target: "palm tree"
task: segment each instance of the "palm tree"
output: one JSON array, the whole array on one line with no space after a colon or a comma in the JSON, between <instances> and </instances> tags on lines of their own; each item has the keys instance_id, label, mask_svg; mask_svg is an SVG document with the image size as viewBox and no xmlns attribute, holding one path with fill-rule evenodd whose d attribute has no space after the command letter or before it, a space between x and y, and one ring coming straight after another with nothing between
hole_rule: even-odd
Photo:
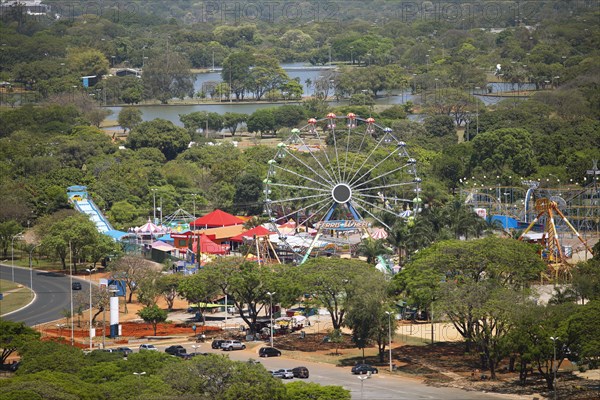
<instances>
[{"instance_id":1,"label":"palm tree","mask_svg":"<svg viewBox=\"0 0 600 400\"><path fill-rule=\"evenodd\" d=\"M401 266L402 264L402 258L404 254L406 254L407 245L407 241L410 235L410 230L404 219L400 219L392 226L387 238L386 237L387 242L397 249L398 261Z\"/></svg>"},{"instance_id":2,"label":"palm tree","mask_svg":"<svg viewBox=\"0 0 600 400\"><path fill-rule=\"evenodd\" d=\"M390 254L390 250L385 247L383 241L379 240L373 239L369 237L361 242L357 248L357 252L367 258L367 263L371 264L375 264L378 256L386 254Z\"/></svg>"}]
</instances>

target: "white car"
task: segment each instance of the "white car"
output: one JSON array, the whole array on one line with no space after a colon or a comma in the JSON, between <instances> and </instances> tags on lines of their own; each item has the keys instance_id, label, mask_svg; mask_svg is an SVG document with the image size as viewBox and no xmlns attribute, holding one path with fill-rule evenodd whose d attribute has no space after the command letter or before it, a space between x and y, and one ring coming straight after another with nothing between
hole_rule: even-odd
<instances>
[{"instance_id":1,"label":"white car","mask_svg":"<svg viewBox=\"0 0 600 400\"><path fill-rule=\"evenodd\" d=\"M281 369L277 370L271 371L271 374L275 377L283 379L292 379L294 378L294 374L292 369Z\"/></svg>"},{"instance_id":2,"label":"white car","mask_svg":"<svg viewBox=\"0 0 600 400\"><path fill-rule=\"evenodd\" d=\"M139 347L139 351L160 351L152 344L141 344Z\"/></svg>"},{"instance_id":3,"label":"white car","mask_svg":"<svg viewBox=\"0 0 600 400\"><path fill-rule=\"evenodd\" d=\"M246 346L241 342L237 340L225 340L221 345L221 349L225 351L238 350L242 350L246 348Z\"/></svg>"}]
</instances>

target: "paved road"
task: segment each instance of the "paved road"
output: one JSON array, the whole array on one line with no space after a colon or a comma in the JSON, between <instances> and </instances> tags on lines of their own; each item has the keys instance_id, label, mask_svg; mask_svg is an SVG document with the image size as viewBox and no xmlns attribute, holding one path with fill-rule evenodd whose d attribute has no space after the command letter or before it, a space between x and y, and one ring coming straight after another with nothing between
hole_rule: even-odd
<instances>
[{"instance_id":1,"label":"paved road","mask_svg":"<svg viewBox=\"0 0 600 400\"><path fill-rule=\"evenodd\" d=\"M245 350L225 352L220 350L212 350L210 342L197 344L193 342L181 343L191 353L195 352L191 345L199 346L196 351L202 353L210 353L223 354L236 361L246 361L252 358L261 362L267 370L305 366L310 370L310 376L306 381L327 385L340 385L351 391L352 399L379 400L493 400L515 398L494 394L489 394L478 392L470 392L452 388L440 388L427 386L414 379L390 375L380 369L380 373L373 375L369 378L361 381L358 376L351 374L350 367L337 367L332 365L302 361L286 358L284 353L282 357L258 358L258 350L262 345L252 346ZM169 345L156 345L162 352ZM284 380L285 384L294 380ZM135 352L138 349L131 347ZM361 378L367 378L364 374Z\"/></svg>"},{"instance_id":2,"label":"paved road","mask_svg":"<svg viewBox=\"0 0 600 400\"><path fill-rule=\"evenodd\" d=\"M301 361L285 358L285 352L283 357L259 359L267 370L296 367L301 365L307 367L311 373L308 381L326 385L340 385L351 391L353 399L386 400L496 400L510 397L497 395L463 391L458 389L430 387L408 378L388 375L383 371L364 380L360 380L358 376L352 375L349 367L336 367L332 365ZM15 321L22 321L29 325L33 325L52 321L61 318L62 310L70 308L70 279L62 274L34 271L30 278L30 269L15 267L15 281L29 287L31 277L33 281L33 288L36 293L36 299L27 307L4 318ZM225 352L211 349L210 342L198 344L192 342L182 343L190 353L194 351L192 345L199 346L195 351L224 354L237 361L246 361L251 358L258 360L258 349L262 345L257 345L242 351ZM0 279L12 280L12 272L10 266L0 266ZM162 352L169 345L157 345ZM83 284L83 292L87 295L87 285ZM132 346L135 351L138 349Z\"/></svg>"},{"instance_id":3,"label":"paved road","mask_svg":"<svg viewBox=\"0 0 600 400\"><path fill-rule=\"evenodd\" d=\"M14 321L23 322L29 326L45 323L63 318L62 311L66 309L70 309L70 282L69 277L62 274L35 270L31 271L27 268L15 267L14 272L15 282L19 283L31 288L31 283L33 283L33 290L35 293L35 300L26 307L3 317L8 320ZM12 270L10 266L0 265L0 279L12 281ZM81 291L83 295L89 296L88 287L81 279L83 290Z\"/></svg>"}]
</instances>

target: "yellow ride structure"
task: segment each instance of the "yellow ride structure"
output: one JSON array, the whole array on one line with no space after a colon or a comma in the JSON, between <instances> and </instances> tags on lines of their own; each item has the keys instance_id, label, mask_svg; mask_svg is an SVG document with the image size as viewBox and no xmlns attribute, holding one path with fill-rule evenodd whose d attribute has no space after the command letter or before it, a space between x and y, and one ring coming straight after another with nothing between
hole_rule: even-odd
<instances>
[{"instance_id":1,"label":"yellow ride structure","mask_svg":"<svg viewBox=\"0 0 600 400\"><path fill-rule=\"evenodd\" d=\"M561 245L555 222L555 218L560 218L584 246L586 250L593 254L592 250L587 243L559 209L557 203L546 198L540 198L535 203L535 208L538 213L535 218L523 232L518 240L522 240L525 236L541 218L545 217L544 233L541 244L547 251L547 255L546 259L548 263L553 269L555 279L558 280L560 276L568 280L571 274L570 269L570 265Z\"/></svg>"}]
</instances>

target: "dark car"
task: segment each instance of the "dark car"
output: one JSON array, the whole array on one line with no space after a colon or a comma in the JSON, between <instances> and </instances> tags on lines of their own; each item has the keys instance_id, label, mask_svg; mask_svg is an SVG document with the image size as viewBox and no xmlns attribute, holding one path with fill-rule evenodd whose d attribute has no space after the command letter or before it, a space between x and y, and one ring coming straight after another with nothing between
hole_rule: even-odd
<instances>
[{"instance_id":1,"label":"dark car","mask_svg":"<svg viewBox=\"0 0 600 400\"><path fill-rule=\"evenodd\" d=\"M19 367L21 363L21 361L13 361L13 363L9 365L9 370L13 372L16 372Z\"/></svg>"},{"instance_id":2,"label":"dark car","mask_svg":"<svg viewBox=\"0 0 600 400\"><path fill-rule=\"evenodd\" d=\"M179 345L174 345L167 347L165 350L165 352L171 355L174 355L187 353L186 349L183 346Z\"/></svg>"},{"instance_id":3,"label":"dark car","mask_svg":"<svg viewBox=\"0 0 600 400\"><path fill-rule=\"evenodd\" d=\"M73 282L72 285L72 290L82 290L82 286L80 282Z\"/></svg>"},{"instance_id":4,"label":"dark car","mask_svg":"<svg viewBox=\"0 0 600 400\"><path fill-rule=\"evenodd\" d=\"M118 352L123 354L123 356L127 356L132 353L133 353L133 350L127 347L119 347L113 350L116 352Z\"/></svg>"},{"instance_id":5,"label":"dark car","mask_svg":"<svg viewBox=\"0 0 600 400\"><path fill-rule=\"evenodd\" d=\"M225 343L225 340L219 339L215 340L213 340L211 344L211 348L214 349L221 349L221 346L224 341Z\"/></svg>"},{"instance_id":6,"label":"dark car","mask_svg":"<svg viewBox=\"0 0 600 400\"><path fill-rule=\"evenodd\" d=\"M262 357L274 357L281 356L281 351L275 348L271 347L261 347L259 351L259 356Z\"/></svg>"},{"instance_id":7,"label":"dark car","mask_svg":"<svg viewBox=\"0 0 600 400\"><path fill-rule=\"evenodd\" d=\"M308 368L302 366L300 367L296 367L292 369L292 371L294 375L295 378L305 379L309 378L309 372Z\"/></svg>"},{"instance_id":8,"label":"dark car","mask_svg":"<svg viewBox=\"0 0 600 400\"><path fill-rule=\"evenodd\" d=\"M379 373L377 368L367 364L357 364L352 368L351 372L354 374L365 374L370 373L375 374Z\"/></svg>"}]
</instances>

